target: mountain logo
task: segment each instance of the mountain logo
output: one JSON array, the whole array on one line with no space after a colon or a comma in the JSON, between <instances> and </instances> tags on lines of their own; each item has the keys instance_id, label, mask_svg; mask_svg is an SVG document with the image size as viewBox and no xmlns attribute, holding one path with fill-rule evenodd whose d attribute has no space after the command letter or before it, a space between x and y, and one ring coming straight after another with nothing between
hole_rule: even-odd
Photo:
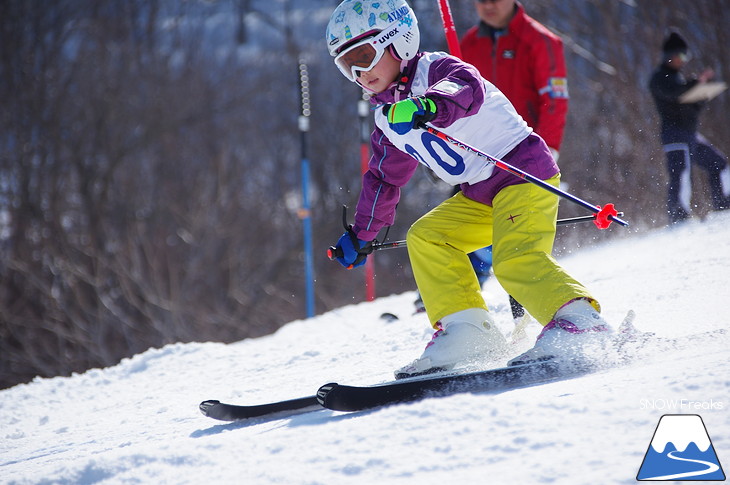
<instances>
[{"instance_id":1,"label":"mountain logo","mask_svg":"<svg viewBox=\"0 0 730 485\"><path fill-rule=\"evenodd\" d=\"M699 415L668 415L661 416L636 478L639 481L651 480L656 481L688 480L693 481L722 481L726 478L702 419Z\"/></svg>"}]
</instances>

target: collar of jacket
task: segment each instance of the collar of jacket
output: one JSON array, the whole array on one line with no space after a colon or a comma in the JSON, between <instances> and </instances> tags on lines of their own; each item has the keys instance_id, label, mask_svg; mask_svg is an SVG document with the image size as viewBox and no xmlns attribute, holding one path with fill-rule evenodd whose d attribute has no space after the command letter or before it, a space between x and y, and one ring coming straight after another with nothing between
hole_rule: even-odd
<instances>
[{"instance_id":1,"label":"collar of jacket","mask_svg":"<svg viewBox=\"0 0 730 485\"><path fill-rule=\"evenodd\" d=\"M478 37L488 37L494 41L498 37L506 35L510 32L519 32L524 24L526 23L526 14L523 6L519 2L515 2L515 13L508 26L502 29L496 29L488 25L481 20L478 27Z\"/></svg>"},{"instance_id":2,"label":"collar of jacket","mask_svg":"<svg viewBox=\"0 0 730 485\"><path fill-rule=\"evenodd\" d=\"M415 57L407 61L399 74L399 78L388 89L370 98L375 105L391 104L408 97L410 93L414 75L419 61L423 54L420 51Z\"/></svg>"}]
</instances>

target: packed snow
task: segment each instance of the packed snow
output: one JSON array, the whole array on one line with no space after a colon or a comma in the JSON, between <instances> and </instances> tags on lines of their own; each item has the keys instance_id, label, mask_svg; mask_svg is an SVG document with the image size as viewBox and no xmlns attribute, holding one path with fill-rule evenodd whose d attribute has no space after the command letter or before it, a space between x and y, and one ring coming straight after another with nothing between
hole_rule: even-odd
<instances>
[{"instance_id":1,"label":"packed snow","mask_svg":"<svg viewBox=\"0 0 730 485\"><path fill-rule=\"evenodd\" d=\"M418 356L431 334L424 314L413 314L414 291L334 310L311 319L291 322L272 335L231 344L211 343L176 344L149 350L110 367L68 377L41 379L0 391L0 483L85 484L147 483L335 484L552 483L565 484L636 483L635 478L662 414L700 414L726 474L730 466L730 336L719 334L691 348L658 354L633 365L571 379L499 393L465 393L350 414L323 410L286 418L228 423L206 418L197 409L206 398L247 405L311 395L324 383L373 384L390 380L393 370ZM633 234L559 258L563 265L597 294L607 320L618 324L630 308L637 312L636 326L669 338L727 328L730 297L730 213L712 213L705 221L695 219L678 227ZM503 332L509 333L512 322L506 295L493 278L484 287L485 296ZM392 322L379 317L387 311L400 317ZM533 339L540 329L535 323L527 329Z\"/></svg>"}]
</instances>

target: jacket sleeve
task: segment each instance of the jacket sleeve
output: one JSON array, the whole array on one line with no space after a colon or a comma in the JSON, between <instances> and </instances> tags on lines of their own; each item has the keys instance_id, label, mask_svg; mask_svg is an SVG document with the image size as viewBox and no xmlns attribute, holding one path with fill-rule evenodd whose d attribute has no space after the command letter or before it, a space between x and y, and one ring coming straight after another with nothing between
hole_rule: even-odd
<instances>
[{"instance_id":1,"label":"jacket sleeve","mask_svg":"<svg viewBox=\"0 0 730 485\"><path fill-rule=\"evenodd\" d=\"M532 127L543 138L549 147L559 150L562 141L568 108L569 93L568 95L567 74L562 42L559 37L547 35L543 33L531 43L535 60L533 85L538 87L539 104L537 108L537 126Z\"/></svg>"},{"instance_id":2,"label":"jacket sleeve","mask_svg":"<svg viewBox=\"0 0 730 485\"><path fill-rule=\"evenodd\" d=\"M656 73L652 78L650 82L650 91L655 97L661 100L673 103L679 103L679 97L693 87L698 83L697 79L692 79L684 83L676 82L676 78L663 75L660 73Z\"/></svg>"},{"instance_id":3,"label":"jacket sleeve","mask_svg":"<svg viewBox=\"0 0 730 485\"><path fill-rule=\"evenodd\" d=\"M400 198L400 188L408 182L417 169L418 163L413 157L399 150L390 142L382 131L376 126L371 136L371 145L373 153L369 161L368 170L363 174L362 188L356 210L353 230L359 239L366 241L372 241L384 226L393 224L395 217L396 207Z\"/></svg>"},{"instance_id":4,"label":"jacket sleeve","mask_svg":"<svg viewBox=\"0 0 730 485\"><path fill-rule=\"evenodd\" d=\"M482 105L485 93L483 79L475 67L451 56L447 56L432 62L429 69L428 80L429 86L424 95L436 103L436 116L432 121L433 126L444 128L449 126L459 119L475 114Z\"/></svg>"}]
</instances>

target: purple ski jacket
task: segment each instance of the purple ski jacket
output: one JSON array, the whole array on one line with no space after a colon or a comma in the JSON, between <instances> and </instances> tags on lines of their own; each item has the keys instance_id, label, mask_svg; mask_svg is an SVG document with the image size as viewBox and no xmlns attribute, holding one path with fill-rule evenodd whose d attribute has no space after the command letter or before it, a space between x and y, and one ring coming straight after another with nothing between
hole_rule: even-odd
<instances>
[{"instance_id":1,"label":"purple ski jacket","mask_svg":"<svg viewBox=\"0 0 730 485\"><path fill-rule=\"evenodd\" d=\"M372 155L367 170L364 174L361 194L357 205L353 229L359 240L372 241L384 226L393 224L401 187L409 181L420 163L432 170L439 178L452 185L459 185L465 196L488 205L503 187L525 182L520 178L498 169L478 156L464 151L423 130L414 129L403 135L398 135L388 125L384 106L414 96L426 96L436 103L436 116L429 124L451 136L544 180L556 175L559 170L543 140L533 132L507 99L496 87L481 77L476 68L442 52L423 52L406 63L398 81L387 90L371 98L371 103L377 106L375 113L375 128L371 136Z\"/></svg>"}]
</instances>

